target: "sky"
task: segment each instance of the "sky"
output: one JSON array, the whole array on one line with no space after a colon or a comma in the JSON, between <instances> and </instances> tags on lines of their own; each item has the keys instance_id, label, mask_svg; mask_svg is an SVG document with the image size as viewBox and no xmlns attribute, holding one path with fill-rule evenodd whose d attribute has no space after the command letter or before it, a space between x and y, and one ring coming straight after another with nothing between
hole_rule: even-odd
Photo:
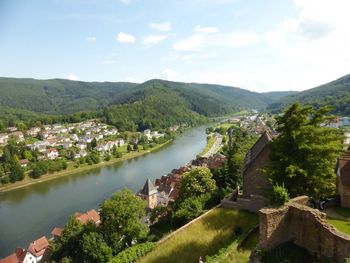
<instances>
[{"instance_id":1,"label":"sky","mask_svg":"<svg viewBox=\"0 0 350 263\"><path fill-rule=\"evenodd\" d=\"M134 0L0 0L0 77L25 77L41 79L61 78L86 81L125 81L141 83L150 79L158 78L175 81L222 84L260 92L283 90L305 90L333 80L350 73L350 0Z\"/></svg>"}]
</instances>

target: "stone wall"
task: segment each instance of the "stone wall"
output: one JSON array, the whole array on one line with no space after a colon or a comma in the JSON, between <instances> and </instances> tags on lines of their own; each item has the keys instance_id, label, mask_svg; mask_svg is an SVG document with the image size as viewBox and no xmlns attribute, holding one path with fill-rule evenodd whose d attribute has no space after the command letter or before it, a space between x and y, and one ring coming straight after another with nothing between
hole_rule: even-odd
<instances>
[{"instance_id":1,"label":"stone wall","mask_svg":"<svg viewBox=\"0 0 350 263\"><path fill-rule=\"evenodd\" d=\"M257 212L262 208L266 206L266 200L264 197L257 195L251 195L250 198L245 198L241 195L239 195L235 201L229 200L231 199L226 199L226 198L221 201L221 205L226 208L230 208L247 210L253 212Z\"/></svg>"},{"instance_id":2,"label":"stone wall","mask_svg":"<svg viewBox=\"0 0 350 263\"><path fill-rule=\"evenodd\" d=\"M264 189L271 188L271 184L268 181L265 175L261 174L260 169L266 166L270 162L269 157L270 152L269 147L265 147L262 151L256 158L253 162L247 169L247 170L243 172L243 192L244 198L248 198L252 195L263 195Z\"/></svg>"},{"instance_id":3,"label":"stone wall","mask_svg":"<svg viewBox=\"0 0 350 263\"><path fill-rule=\"evenodd\" d=\"M282 207L277 209L267 208L261 209L259 213L259 247L264 250L268 250L288 241L292 241L297 245L305 248L313 254L325 256L339 262L345 258L350 257L350 236L344 234L337 231L334 227L327 223L326 218L326 214L305 205L308 197L303 197L295 200L295 202L292 200Z\"/></svg>"}]
</instances>

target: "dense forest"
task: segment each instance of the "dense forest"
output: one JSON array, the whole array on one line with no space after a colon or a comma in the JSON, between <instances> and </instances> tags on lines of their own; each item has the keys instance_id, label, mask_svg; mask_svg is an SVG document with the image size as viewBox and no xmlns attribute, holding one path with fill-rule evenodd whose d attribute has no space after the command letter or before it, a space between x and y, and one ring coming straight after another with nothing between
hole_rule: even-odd
<instances>
[{"instance_id":1,"label":"dense forest","mask_svg":"<svg viewBox=\"0 0 350 263\"><path fill-rule=\"evenodd\" d=\"M282 97L291 93L289 92L258 93L234 87L206 84L173 82L161 80L151 80L141 84L118 82L92 82L72 81L60 79L44 80L5 78L0 78L0 128L11 125L32 126L39 124L61 122L76 122L91 118L100 118L122 130L142 130L146 128L165 128L175 124L185 123L190 125L202 122L206 117L221 116L245 109L261 109Z\"/></svg>"},{"instance_id":2,"label":"dense forest","mask_svg":"<svg viewBox=\"0 0 350 263\"><path fill-rule=\"evenodd\" d=\"M329 105L333 107L332 113L339 115L350 115L350 74L329 83L322 85L312 89L306 90L302 92L283 97L280 101L274 103L268 106L268 110L273 112L277 112L286 107L294 102L299 102L303 104L309 104L316 108L319 108L323 106Z\"/></svg>"}]
</instances>

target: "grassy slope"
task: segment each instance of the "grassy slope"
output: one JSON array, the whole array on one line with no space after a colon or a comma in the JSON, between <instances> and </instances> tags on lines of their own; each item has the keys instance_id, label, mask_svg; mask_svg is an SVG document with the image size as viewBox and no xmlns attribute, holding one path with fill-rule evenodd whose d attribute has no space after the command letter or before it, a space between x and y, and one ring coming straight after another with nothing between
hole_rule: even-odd
<instances>
[{"instance_id":1,"label":"grassy slope","mask_svg":"<svg viewBox=\"0 0 350 263\"><path fill-rule=\"evenodd\" d=\"M257 216L251 213L231 209L217 208L212 211L184 229L183 229L162 243L161 243L151 252L138 262L143 263L154 263L165 262L169 263L192 262L197 262L200 256L204 257L208 255L213 255L217 253L219 249L226 246L231 243L235 236L234 232L235 226L241 226L244 232L253 227L257 224ZM243 260L247 260L247 253L238 255Z\"/></svg>"}]
</instances>

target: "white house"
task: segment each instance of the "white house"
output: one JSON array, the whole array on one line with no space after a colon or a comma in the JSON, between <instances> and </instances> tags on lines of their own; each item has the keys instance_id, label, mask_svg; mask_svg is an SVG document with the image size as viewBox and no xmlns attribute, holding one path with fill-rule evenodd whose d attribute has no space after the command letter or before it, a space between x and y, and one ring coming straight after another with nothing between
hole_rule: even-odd
<instances>
[{"instance_id":1,"label":"white house","mask_svg":"<svg viewBox=\"0 0 350 263\"><path fill-rule=\"evenodd\" d=\"M49 148L47 151L47 157L52 160L55 159L57 159L59 155L58 150L54 148Z\"/></svg>"},{"instance_id":2,"label":"white house","mask_svg":"<svg viewBox=\"0 0 350 263\"><path fill-rule=\"evenodd\" d=\"M44 152L46 151L47 143L47 142L42 141L38 141L30 145L27 145L30 149L34 151L34 150L38 149L39 152Z\"/></svg>"},{"instance_id":3,"label":"white house","mask_svg":"<svg viewBox=\"0 0 350 263\"><path fill-rule=\"evenodd\" d=\"M0 135L0 144L5 145L6 145L9 137L8 134L3 133L1 134Z\"/></svg>"},{"instance_id":4,"label":"white house","mask_svg":"<svg viewBox=\"0 0 350 263\"><path fill-rule=\"evenodd\" d=\"M24 258L23 263L36 263L46 259L45 258L49 253L49 242L45 236L42 237L30 243L29 248L28 246L27 252Z\"/></svg>"}]
</instances>

